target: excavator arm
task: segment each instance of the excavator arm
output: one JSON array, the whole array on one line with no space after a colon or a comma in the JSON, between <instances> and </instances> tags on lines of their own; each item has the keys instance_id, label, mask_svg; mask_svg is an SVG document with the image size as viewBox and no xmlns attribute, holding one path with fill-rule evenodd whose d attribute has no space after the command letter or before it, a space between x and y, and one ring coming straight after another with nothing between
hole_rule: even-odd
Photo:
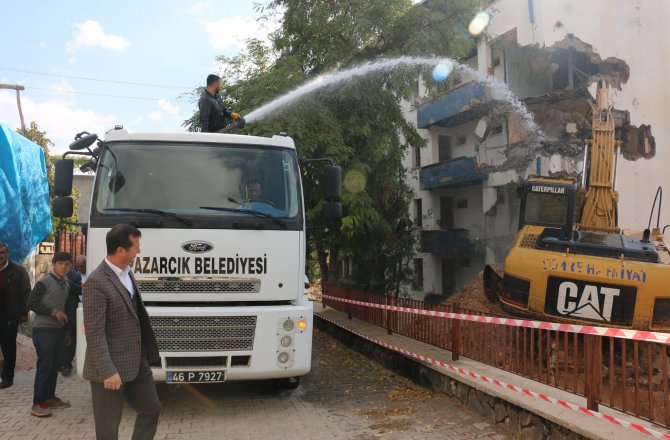
<instances>
[{"instance_id":1,"label":"excavator arm","mask_svg":"<svg viewBox=\"0 0 670 440\"><path fill-rule=\"evenodd\" d=\"M579 198L579 217L577 223L577 229L615 233L619 233L617 214L618 193L615 188L618 157L618 153L621 142L615 140L615 125L612 115L612 107L608 101L608 88L605 82L601 80L598 84L596 95L596 102L592 106L592 138L587 140L584 165L584 179Z\"/></svg>"}]
</instances>

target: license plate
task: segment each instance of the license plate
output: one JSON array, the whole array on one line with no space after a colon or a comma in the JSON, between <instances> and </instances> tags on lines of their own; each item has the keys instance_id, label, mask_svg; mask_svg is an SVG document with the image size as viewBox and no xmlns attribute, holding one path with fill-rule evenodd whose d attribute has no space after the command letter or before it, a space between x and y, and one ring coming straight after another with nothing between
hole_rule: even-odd
<instances>
[{"instance_id":1,"label":"license plate","mask_svg":"<svg viewBox=\"0 0 670 440\"><path fill-rule=\"evenodd\" d=\"M181 371L179 372L167 372L166 382L170 384L181 383L208 383L225 382L225 371Z\"/></svg>"}]
</instances>

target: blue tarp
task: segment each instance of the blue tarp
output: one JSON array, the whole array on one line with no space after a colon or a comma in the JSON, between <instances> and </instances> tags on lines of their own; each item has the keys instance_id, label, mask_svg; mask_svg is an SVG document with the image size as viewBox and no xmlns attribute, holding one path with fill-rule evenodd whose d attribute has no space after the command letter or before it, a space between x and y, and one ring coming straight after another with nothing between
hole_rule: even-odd
<instances>
[{"instance_id":1,"label":"blue tarp","mask_svg":"<svg viewBox=\"0 0 670 440\"><path fill-rule=\"evenodd\" d=\"M6 242L10 248L10 259L20 264L33 252L35 248L52 230L46 163L42 147L22 136L4 124L0 124L0 211L0 241Z\"/></svg>"}]
</instances>

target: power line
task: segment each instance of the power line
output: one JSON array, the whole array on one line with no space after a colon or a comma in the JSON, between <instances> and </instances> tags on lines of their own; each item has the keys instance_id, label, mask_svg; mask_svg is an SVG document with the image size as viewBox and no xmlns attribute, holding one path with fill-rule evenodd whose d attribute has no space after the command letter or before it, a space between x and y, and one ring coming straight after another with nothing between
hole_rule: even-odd
<instances>
[{"instance_id":1,"label":"power line","mask_svg":"<svg viewBox=\"0 0 670 440\"><path fill-rule=\"evenodd\" d=\"M103 79L98 78L84 77L69 75L56 74L34 71L12 68L0 66L0 70L12 71L15 72L31 74L44 76L64 78L89 81L109 83L128 85L132 85L148 87L169 88L189 90L193 90L195 87L188 87L156 84L142 83L122 81Z\"/></svg>"},{"instance_id":2,"label":"power line","mask_svg":"<svg viewBox=\"0 0 670 440\"><path fill-rule=\"evenodd\" d=\"M113 98L128 99L151 101L161 101L159 100L182 102L191 102L188 100L177 98L168 99L164 98L139 97L135 96L119 95L104 94L89 92L85 92L70 90L62 90L56 91L52 89L36 87L26 86L26 90L31 90L46 91L54 93L65 93L87 95Z\"/></svg>"}]
</instances>

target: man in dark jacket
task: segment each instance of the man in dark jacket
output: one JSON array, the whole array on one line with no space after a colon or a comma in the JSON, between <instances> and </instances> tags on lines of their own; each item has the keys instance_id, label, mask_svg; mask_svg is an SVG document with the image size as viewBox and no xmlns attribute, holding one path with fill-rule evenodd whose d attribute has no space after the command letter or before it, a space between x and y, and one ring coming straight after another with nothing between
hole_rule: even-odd
<instances>
[{"instance_id":1,"label":"man in dark jacket","mask_svg":"<svg viewBox=\"0 0 670 440\"><path fill-rule=\"evenodd\" d=\"M207 84L205 89L202 93L198 103L200 115L200 132L217 132L226 126L225 119L231 119L236 120L240 118L240 114L226 110L219 92L221 81L217 75L211 74L207 76Z\"/></svg>"},{"instance_id":2,"label":"man in dark jacket","mask_svg":"<svg viewBox=\"0 0 670 440\"><path fill-rule=\"evenodd\" d=\"M16 341L19 322L24 322L27 318L28 309L27 300L31 289L29 275L24 267L9 260L9 247L5 242L0 242L0 346L4 359L4 363L1 375L0 390L12 386L16 361Z\"/></svg>"},{"instance_id":3,"label":"man in dark jacket","mask_svg":"<svg viewBox=\"0 0 670 440\"><path fill-rule=\"evenodd\" d=\"M76 318L76 310L80 301L80 297L82 293L82 281L83 277L81 273L73 267L67 274L67 279L69 283L69 303L68 301L69 310L66 310L66 314L70 317ZM72 362L74 358L76 350L76 331L71 332L71 344L65 347L60 372L66 377L70 375L73 369ZM77 257L76 261L78 261L81 255Z\"/></svg>"}]
</instances>

